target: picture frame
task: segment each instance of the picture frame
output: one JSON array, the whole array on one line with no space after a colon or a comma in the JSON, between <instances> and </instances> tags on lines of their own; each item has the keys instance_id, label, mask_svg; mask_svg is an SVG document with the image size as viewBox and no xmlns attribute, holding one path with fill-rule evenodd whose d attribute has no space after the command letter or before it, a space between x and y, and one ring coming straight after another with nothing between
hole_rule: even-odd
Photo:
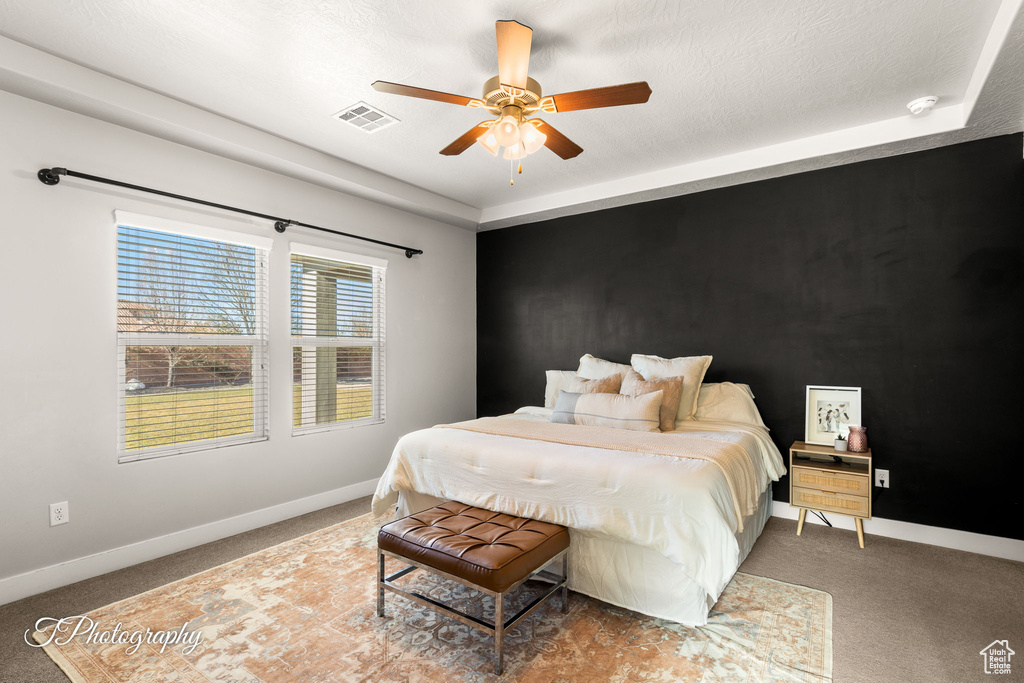
<instances>
[{"instance_id":1,"label":"picture frame","mask_svg":"<svg viewBox=\"0 0 1024 683\"><path fill-rule=\"evenodd\" d=\"M833 446L836 437L841 434L845 437L849 432L849 425L860 425L862 417L862 393L860 387L852 387L813 385L806 385L805 443L812 444Z\"/></svg>"}]
</instances>

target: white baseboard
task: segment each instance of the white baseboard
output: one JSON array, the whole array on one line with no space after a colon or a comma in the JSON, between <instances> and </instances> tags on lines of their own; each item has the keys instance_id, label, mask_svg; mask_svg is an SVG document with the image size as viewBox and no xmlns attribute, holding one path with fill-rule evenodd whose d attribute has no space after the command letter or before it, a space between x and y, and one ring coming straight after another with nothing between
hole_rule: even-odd
<instances>
[{"instance_id":1,"label":"white baseboard","mask_svg":"<svg viewBox=\"0 0 1024 683\"><path fill-rule=\"evenodd\" d=\"M374 493L378 480L373 479L281 504L93 554L6 578L0 580L0 605L39 593L200 545Z\"/></svg>"},{"instance_id":2,"label":"white baseboard","mask_svg":"<svg viewBox=\"0 0 1024 683\"><path fill-rule=\"evenodd\" d=\"M875 517L864 521L864 533L938 546L1024 562L1024 541L963 531ZM798 519L799 509L786 502L773 501L773 516L789 519ZM845 515L824 513L836 528L855 530L855 519ZM810 512L805 519L805 523L825 524Z\"/></svg>"}]
</instances>

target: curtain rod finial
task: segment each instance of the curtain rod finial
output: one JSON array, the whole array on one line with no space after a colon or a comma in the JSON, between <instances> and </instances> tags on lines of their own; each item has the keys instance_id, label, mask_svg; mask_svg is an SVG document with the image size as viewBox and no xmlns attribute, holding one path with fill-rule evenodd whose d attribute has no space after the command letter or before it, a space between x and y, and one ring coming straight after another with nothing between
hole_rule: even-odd
<instances>
[{"instance_id":1,"label":"curtain rod finial","mask_svg":"<svg viewBox=\"0 0 1024 683\"><path fill-rule=\"evenodd\" d=\"M47 185L55 185L59 183L61 175L67 175L67 169L59 167L54 167L49 169L45 168L38 171L37 176L41 182Z\"/></svg>"}]
</instances>

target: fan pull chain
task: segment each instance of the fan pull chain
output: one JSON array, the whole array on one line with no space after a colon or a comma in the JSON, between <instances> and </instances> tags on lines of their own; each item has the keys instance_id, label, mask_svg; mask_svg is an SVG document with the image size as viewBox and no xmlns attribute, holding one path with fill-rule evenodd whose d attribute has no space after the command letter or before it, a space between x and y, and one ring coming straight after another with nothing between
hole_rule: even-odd
<instances>
[{"instance_id":1,"label":"fan pull chain","mask_svg":"<svg viewBox=\"0 0 1024 683\"><path fill-rule=\"evenodd\" d=\"M514 163L512 159L510 159L510 186L514 186L513 173L513 163Z\"/></svg>"}]
</instances>

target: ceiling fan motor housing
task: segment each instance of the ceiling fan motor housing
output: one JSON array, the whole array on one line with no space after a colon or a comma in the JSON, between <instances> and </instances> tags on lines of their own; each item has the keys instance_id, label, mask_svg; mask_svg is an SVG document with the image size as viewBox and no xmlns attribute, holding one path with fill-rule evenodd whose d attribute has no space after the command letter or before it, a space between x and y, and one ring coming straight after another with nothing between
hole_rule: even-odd
<instances>
[{"instance_id":1,"label":"ceiling fan motor housing","mask_svg":"<svg viewBox=\"0 0 1024 683\"><path fill-rule=\"evenodd\" d=\"M486 81L483 88L483 99L486 107L497 113L505 107L511 105L517 106L527 115L538 109L542 95L542 88L536 80L528 77L526 89L515 88L510 86L502 87L499 76L494 76Z\"/></svg>"}]
</instances>

